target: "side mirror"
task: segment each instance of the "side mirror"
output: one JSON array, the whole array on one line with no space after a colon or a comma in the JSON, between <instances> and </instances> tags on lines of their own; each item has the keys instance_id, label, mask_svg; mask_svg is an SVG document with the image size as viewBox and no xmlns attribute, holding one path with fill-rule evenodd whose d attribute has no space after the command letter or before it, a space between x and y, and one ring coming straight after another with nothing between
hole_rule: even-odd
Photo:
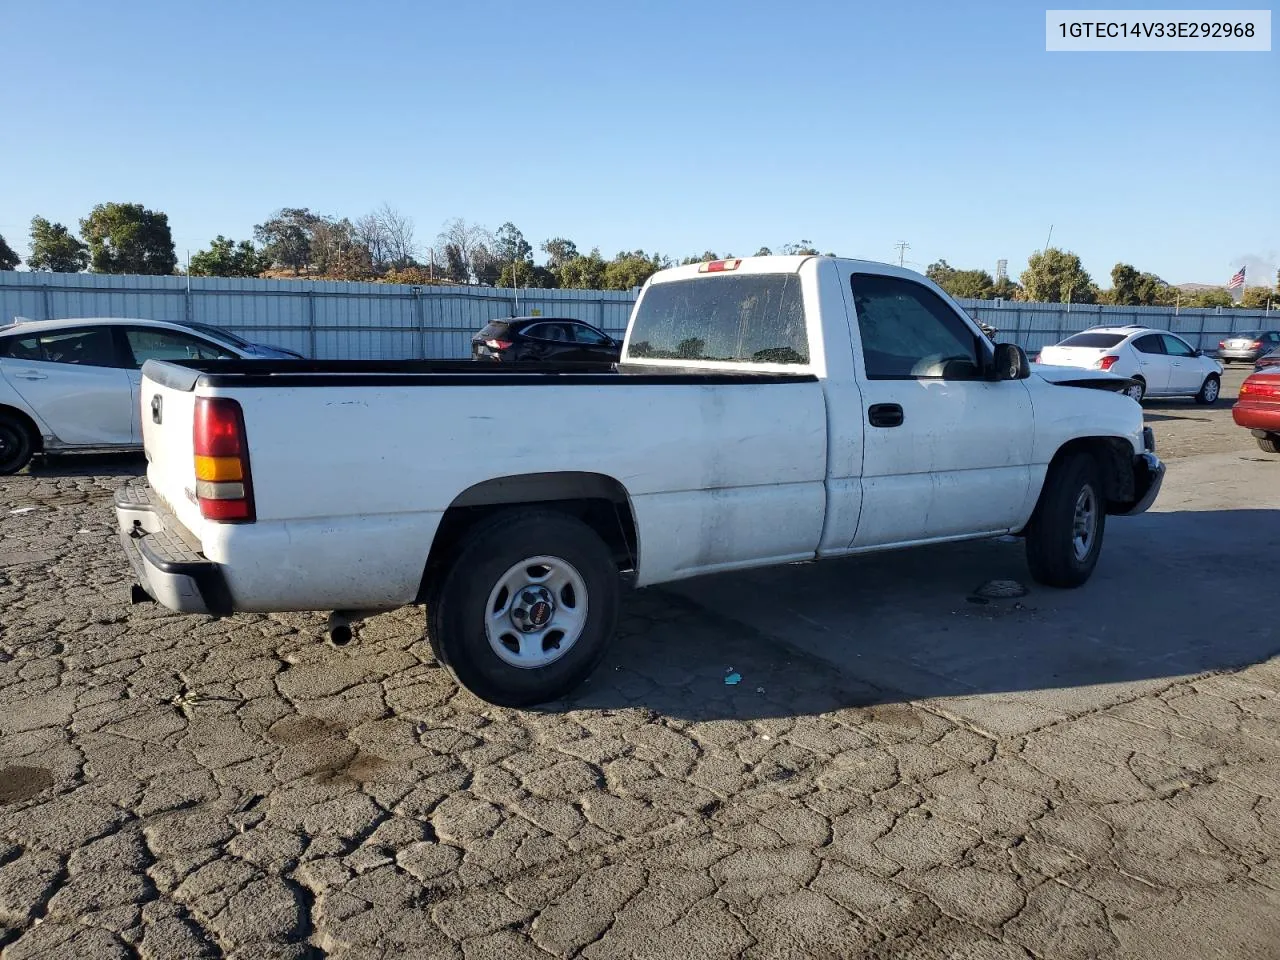
<instances>
[{"instance_id":1,"label":"side mirror","mask_svg":"<svg viewBox=\"0 0 1280 960\"><path fill-rule=\"evenodd\" d=\"M994 374L993 379L998 381L1027 379L1030 375L1030 363L1025 352L1020 346L1010 343L1000 343L995 346L994 361Z\"/></svg>"},{"instance_id":2,"label":"side mirror","mask_svg":"<svg viewBox=\"0 0 1280 960\"><path fill-rule=\"evenodd\" d=\"M1198 358L1204 356L1204 350L1197 348L1194 353L1194 356Z\"/></svg>"}]
</instances>

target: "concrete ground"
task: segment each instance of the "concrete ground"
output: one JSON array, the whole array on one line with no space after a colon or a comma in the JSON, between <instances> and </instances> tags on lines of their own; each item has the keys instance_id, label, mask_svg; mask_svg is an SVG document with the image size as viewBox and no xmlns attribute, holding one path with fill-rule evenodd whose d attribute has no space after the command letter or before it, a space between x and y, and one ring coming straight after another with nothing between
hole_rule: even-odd
<instances>
[{"instance_id":1,"label":"concrete ground","mask_svg":"<svg viewBox=\"0 0 1280 960\"><path fill-rule=\"evenodd\" d=\"M1229 398L1213 410L1176 402L1147 407L1170 475L1152 514L1111 523L1096 577L1082 590L971 602L976 586L996 578L1029 582L1018 543L981 543L716 578L629 597L620 640L603 667L572 701L529 713L491 708L457 689L423 642L420 610L373 619L357 644L339 651L321 644L319 615L240 616L219 622L125 604L129 575L115 540L109 496L139 460L70 458L0 482L0 948L4 958L193 957L1028 957L1280 957L1280 666L1274 613L1280 542L1280 457L1266 456L1230 421Z\"/></svg>"}]
</instances>

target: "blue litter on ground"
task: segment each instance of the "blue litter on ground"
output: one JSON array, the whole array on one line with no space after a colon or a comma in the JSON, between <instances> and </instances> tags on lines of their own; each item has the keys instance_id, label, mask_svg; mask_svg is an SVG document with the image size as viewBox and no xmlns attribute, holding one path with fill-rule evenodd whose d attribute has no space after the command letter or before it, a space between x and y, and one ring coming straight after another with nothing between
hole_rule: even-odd
<instances>
[{"instance_id":1,"label":"blue litter on ground","mask_svg":"<svg viewBox=\"0 0 1280 960\"><path fill-rule=\"evenodd\" d=\"M736 685L740 683L742 679L741 674L734 672L727 675L724 680L726 685Z\"/></svg>"}]
</instances>

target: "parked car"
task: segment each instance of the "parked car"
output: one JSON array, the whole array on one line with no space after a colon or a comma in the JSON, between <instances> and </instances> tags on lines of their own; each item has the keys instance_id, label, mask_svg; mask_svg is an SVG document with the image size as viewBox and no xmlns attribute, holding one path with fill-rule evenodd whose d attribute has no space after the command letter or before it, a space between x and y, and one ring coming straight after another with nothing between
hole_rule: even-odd
<instances>
[{"instance_id":1,"label":"parked car","mask_svg":"<svg viewBox=\"0 0 1280 960\"><path fill-rule=\"evenodd\" d=\"M1233 420L1239 425L1249 429L1263 451L1270 453L1280 453L1280 367L1276 367L1273 372L1253 373L1244 382L1239 391L1238 398L1232 409Z\"/></svg>"},{"instance_id":2,"label":"parked car","mask_svg":"<svg viewBox=\"0 0 1280 960\"><path fill-rule=\"evenodd\" d=\"M1271 369L1280 369L1280 347L1259 357L1255 364L1255 372L1264 372Z\"/></svg>"},{"instance_id":3,"label":"parked car","mask_svg":"<svg viewBox=\"0 0 1280 960\"><path fill-rule=\"evenodd\" d=\"M1280 347L1280 331L1256 331L1256 332L1233 334L1221 341L1218 346L1218 357L1223 363L1240 362L1254 363L1260 356Z\"/></svg>"},{"instance_id":4,"label":"parked car","mask_svg":"<svg viewBox=\"0 0 1280 960\"><path fill-rule=\"evenodd\" d=\"M530 317L514 317L491 321L472 337L472 359L496 362L534 361L617 363L620 357L621 343L595 327L578 320L558 318Z\"/></svg>"},{"instance_id":5,"label":"parked car","mask_svg":"<svg viewBox=\"0 0 1280 960\"><path fill-rule=\"evenodd\" d=\"M293 359L301 356L291 351L251 343L213 326L137 319L83 318L41 321L24 320L0 328L0 475L19 471L35 453L138 448L142 442L139 408L140 367L148 359Z\"/></svg>"},{"instance_id":6,"label":"parked car","mask_svg":"<svg viewBox=\"0 0 1280 960\"><path fill-rule=\"evenodd\" d=\"M612 370L550 363L542 369L473 362L323 362L298 375L195 360L149 362L143 370L143 430L149 466L146 482L123 487L115 499L121 543L138 577L135 599L151 596L174 611L226 615L239 611L330 610L332 641L348 642L353 613L426 603L429 642L462 685L491 702L517 706L553 699L573 689L598 664L615 629L623 574L641 587L703 574L1012 533L1023 536L1032 577L1064 589L1085 583L1098 560L1107 517L1142 513L1156 498L1164 473L1140 407L1119 394L1127 381L1104 372L1031 367L1020 346L991 343L958 303L922 275L891 265L825 257L787 256L723 260L662 270L646 282L631 315L620 365Z\"/></svg>"},{"instance_id":7,"label":"parked car","mask_svg":"<svg viewBox=\"0 0 1280 960\"><path fill-rule=\"evenodd\" d=\"M1059 343L1042 349L1037 359L1041 364L1104 370L1131 380L1124 392L1139 402L1148 397L1192 397L1200 404L1213 404L1219 397L1223 365L1173 333L1139 326L1096 327L1068 337Z\"/></svg>"}]
</instances>

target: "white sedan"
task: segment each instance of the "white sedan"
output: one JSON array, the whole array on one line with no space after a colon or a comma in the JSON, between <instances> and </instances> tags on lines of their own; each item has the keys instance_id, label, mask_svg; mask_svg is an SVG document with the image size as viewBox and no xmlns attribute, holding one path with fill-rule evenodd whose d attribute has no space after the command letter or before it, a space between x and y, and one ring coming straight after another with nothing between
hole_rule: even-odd
<instances>
[{"instance_id":1,"label":"white sedan","mask_svg":"<svg viewBox=\"0 0 1280 960\"><path fill-rule=\"evenodd\" d=\"M1104 370L1132 381L1124 392L1137 401L1150 397L1190 397L1202 404L1213 404L1219 397L1223 366L1173 333L1139 326L1103 327L1090 329L1073 335L1055 345L1044 347L1036 359L1037 363L1054 366Z\"/></svg>"},{"instance_id":2,"label":"white sedan","mask_svg":"<svg viewBox=\"0 0 1280 960\"><path fill-rule=\"evenodd\" d=\"M0 328L0 476L21 470L36 452L138 449L142 444L139 390L142 364L149 359L206 359L301 358L293 351L253 344L216 327L137 319L84 318L41 321L20 321Z\"/></svg>"}]
</instances>

